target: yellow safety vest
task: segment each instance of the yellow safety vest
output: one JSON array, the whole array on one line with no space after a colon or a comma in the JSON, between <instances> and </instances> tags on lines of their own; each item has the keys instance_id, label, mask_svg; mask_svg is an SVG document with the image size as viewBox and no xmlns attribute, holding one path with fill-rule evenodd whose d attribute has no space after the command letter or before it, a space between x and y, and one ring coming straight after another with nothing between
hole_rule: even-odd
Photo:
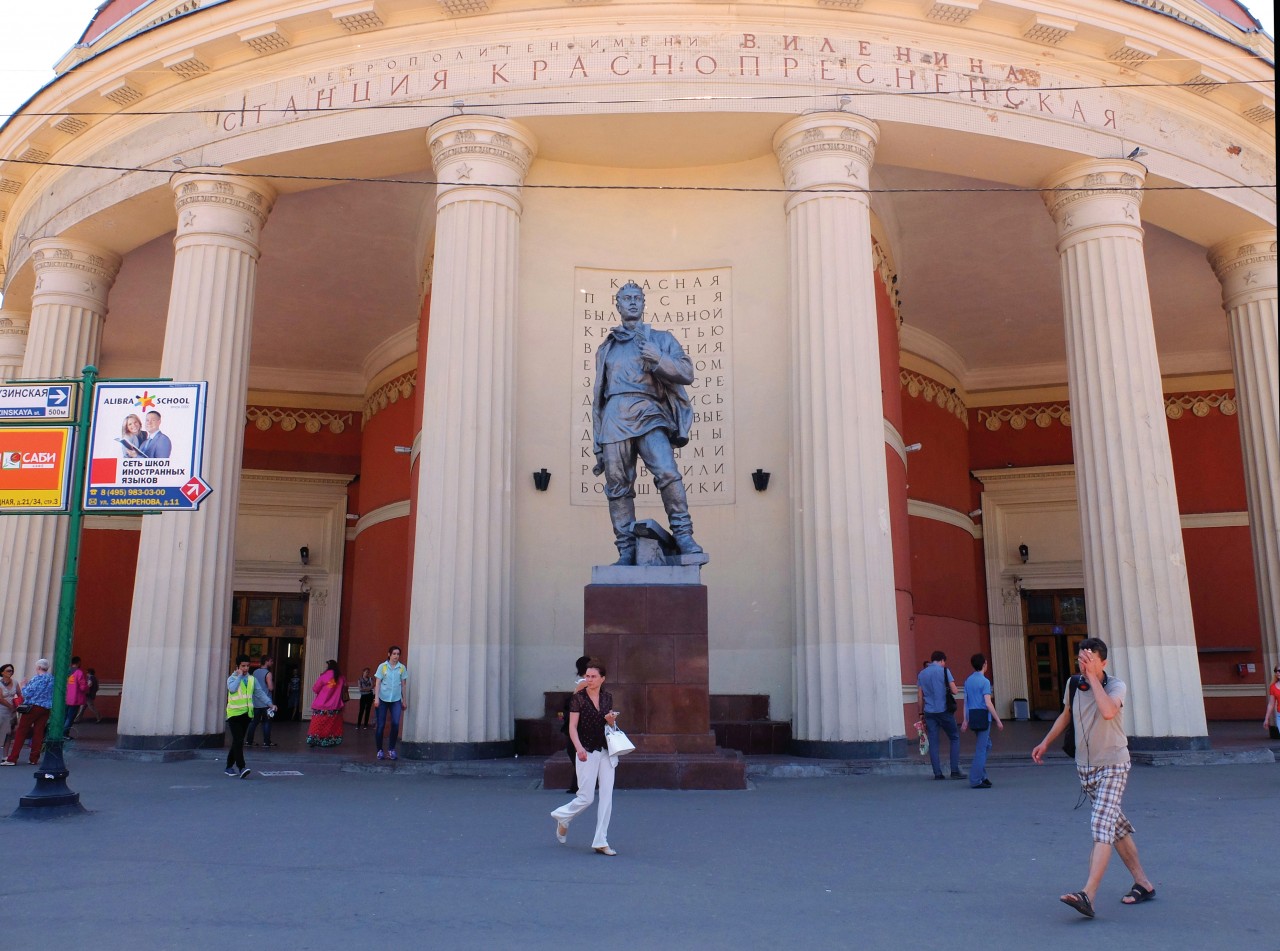
<instances>
[{"instance_id":1,"label":"yellow safety vest","mask_svg":"<svg viewBox=\"0 0 1280 951\"><path fill-rule=\"evenodd\" d=\"M237 690L228 692L228 700L226 710L227 719L238 716L251 714L254 685L254 680L251 676L242 682Z\"/></svg>"}]
</instances>

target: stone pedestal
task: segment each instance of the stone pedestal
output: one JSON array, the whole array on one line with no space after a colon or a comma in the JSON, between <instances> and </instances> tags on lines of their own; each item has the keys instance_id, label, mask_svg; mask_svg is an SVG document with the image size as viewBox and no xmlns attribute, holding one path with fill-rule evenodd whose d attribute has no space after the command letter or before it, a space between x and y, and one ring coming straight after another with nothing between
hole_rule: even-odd
<instances>
[{"instance_id":1,"label":"stone pedestal","mask_svg":"<svg viewBox=\"0 0 1280 951\"><path fill-rule=\"evenodd\" d=\"M605 690L612 694L620 725L638 748L620 763L616 782L620 788L745 789L745 762L737 752L717 749L711 728L708 659L707 589L700 584L645 583L646 573L661 569L635 568L636 584L591 584L584 588L584 653L602 662L607 670ZM543 781L548 788L568 786L572 765L563 752L548 758Z\"/></svg>"}]
</instances>

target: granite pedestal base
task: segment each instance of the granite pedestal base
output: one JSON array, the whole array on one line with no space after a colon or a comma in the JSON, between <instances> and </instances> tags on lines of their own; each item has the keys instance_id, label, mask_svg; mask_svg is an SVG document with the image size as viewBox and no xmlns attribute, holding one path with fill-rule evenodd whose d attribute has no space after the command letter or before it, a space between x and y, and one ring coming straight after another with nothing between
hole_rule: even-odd
<instances>
[{"instance_id":1,"label":"granite pedestal base","mask_svg":"<svg viewBox=\"0 0 1280 951\"><path fill-rule=\"evenodd\" d=\"M707 592L703 584L671 583L671 572L664 568L628 568L629 584L590 584L584 590L584 653L602 662L608 674L605 689L612 694L620 725L638 749L620 762L616 783L624 788L746 789L745 763L736 752L717 749L711 727L707 635ZM546 788L568 787L572 766L565 754L549 757L543 771Z\"/></svg>"}]
</instances>

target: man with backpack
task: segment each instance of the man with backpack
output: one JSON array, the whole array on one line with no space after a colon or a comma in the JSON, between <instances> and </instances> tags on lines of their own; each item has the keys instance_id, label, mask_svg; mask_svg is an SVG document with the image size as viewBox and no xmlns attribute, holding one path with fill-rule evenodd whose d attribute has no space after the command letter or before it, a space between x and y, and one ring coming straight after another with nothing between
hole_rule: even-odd
<instances>
[{"instance_id":1,"label":"man with backpack","mask_svg":"<svg viewBox=\"0 0 1280 951\"><path fill-rule=\"evenodd\" d=\"M1087 880L1082 890L1064 895L1059 899L1089 919L1095 916L1093 903L1114 847L1133 877L1133 884L1121 900L1125 904L1137 904L1155 898L1155 887L1142 868L1133 834L1135 829L1120 809L1131 765L1121 713L1127 689L1123 681L1106 675L1107 644L1097 638L1086 638L1077 646L1077 663L1081 674L1071 678L1064 701L1064 708L1041 743L1032 750L1032 759L1041 765L1050 744L1071 727L1074 731L1076 769L1082 789L1092 803L1091 828L1093 843Z\"/></svg>"}]
</instances>

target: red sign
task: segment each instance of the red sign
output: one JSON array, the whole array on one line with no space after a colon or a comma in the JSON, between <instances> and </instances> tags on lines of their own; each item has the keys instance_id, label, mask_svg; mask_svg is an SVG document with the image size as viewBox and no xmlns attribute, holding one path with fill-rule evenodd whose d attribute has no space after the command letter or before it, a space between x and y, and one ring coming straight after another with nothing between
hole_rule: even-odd
<instances>
[{"instance_id":1,"label":"red sign","mask_svg":"<svg viewBox=\"0 0 1280 951\"><path fill-rule=\"evenodd\" d=\"M73 450L71 426L32 427L28 426L0 426L0 511L9 512L63 511L67 510L70 464L70 456Z\"/></svg>"}]
</instances>

